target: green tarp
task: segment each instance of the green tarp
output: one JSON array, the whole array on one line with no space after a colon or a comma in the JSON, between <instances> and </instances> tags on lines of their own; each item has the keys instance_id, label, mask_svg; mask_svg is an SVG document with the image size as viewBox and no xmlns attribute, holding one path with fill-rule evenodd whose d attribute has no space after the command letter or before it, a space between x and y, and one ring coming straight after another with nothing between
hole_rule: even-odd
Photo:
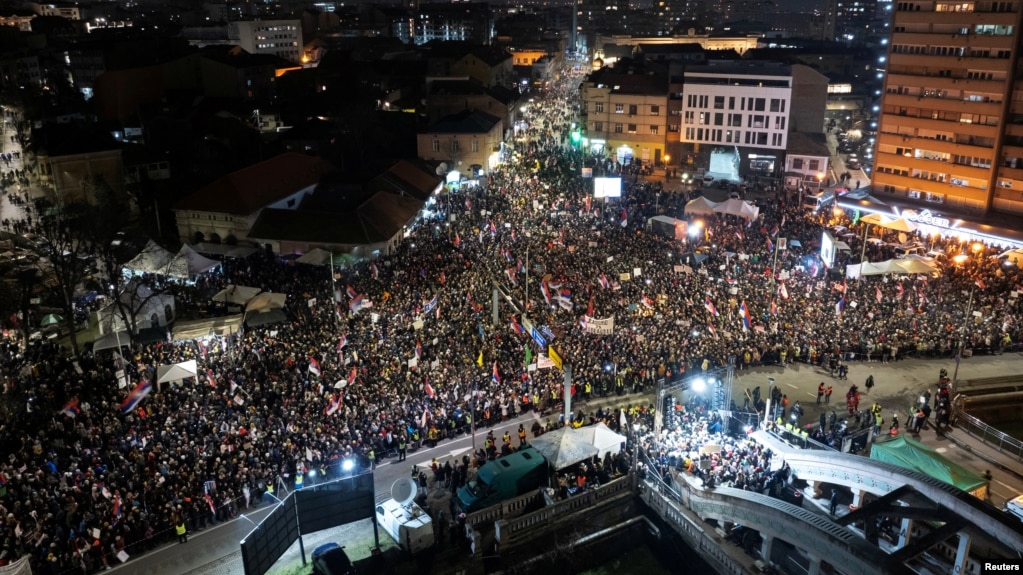
<instances>
[{"instance_id":1,"label":"green tarp","mask_svg":"<svg viewBox=\"0 0 1023 575\"><path fill-rule=\"evenodd\" d=\"M903 436L898 437L884 443L873 444L869 458L919 472L957 487L965 492L972 492L986 485L986 481L979 475L948 459L920 442Z\"/></svg>"}]
</instances>

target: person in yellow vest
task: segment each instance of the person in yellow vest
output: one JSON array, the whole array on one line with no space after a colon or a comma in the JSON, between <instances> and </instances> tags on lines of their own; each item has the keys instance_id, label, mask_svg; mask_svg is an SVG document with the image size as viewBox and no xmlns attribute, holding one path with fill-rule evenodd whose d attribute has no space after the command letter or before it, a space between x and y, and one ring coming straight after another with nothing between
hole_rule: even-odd
<instances>
[{"instance_id":1,"label":"person in yellow vest","mask_svg":"<svg viewBox=\"0 0 1023 575\"><path fill-rule=\"evenodd\" d=\"M295 490L302 490L303 484L304 474L300 467L296 472L295 479Z\"/></svg>"},{"instance_id":2,"label":"person in yellow vest","mask_svg":"<svg viewBox=\"0 0 1023 575\"><path fill-rule=\"evenodd\" d=\"M183 544L187 542L187 529L183 519L178 519L175 529L180 544Z\"/></svg>"},{"instance_id":3,"label":"person in yellow vest","mask_svg":"<svg viewBox=\"0 0 1023 575\"><path fill-rule=\"evenodd\" d=\"M523 424L520 423L517 433L518 433L519 444L520 448L526 444L526 432L524 428Z\"/></svg>"}]
</instances>

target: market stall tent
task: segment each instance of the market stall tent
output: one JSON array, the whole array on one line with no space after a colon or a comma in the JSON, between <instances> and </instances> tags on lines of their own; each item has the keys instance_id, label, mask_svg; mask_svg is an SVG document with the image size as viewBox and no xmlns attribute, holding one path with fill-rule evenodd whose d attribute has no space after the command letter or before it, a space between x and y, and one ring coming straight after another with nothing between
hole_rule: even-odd
<instances>
[{"instance_id":1,"label":"market stall tent","mask_svg":"<svg viewBox=\"0 0 1023 575\"><path fill-rule=\"evenodd\" d=\"M261 292L260 288L236 285L230 285L211 297L212 301L233 305L244 306L252 299Z\"/></svg>"},{"instance_id":2,"label":"market stall tent","mask_svg":"<svg viewBox=\"0 0 1023 575\"><path fill-rule=\"evenodd\" d=\"M218 261L207 258L199 254L186 244L184 244L179 251L160 273L163 275L180 279L189 279L209 271L221 265Z\"/></svg>"},{"instance_id":3,"label":"market stall tent","mask_svg":"<svg viewBox=\"0 0 1023 575\"><path fill-rule=\"evenodd\" d=\"M900 436L892 440L882 443L875 443L871 448L870 459L891 464L920 473L947 483L982 499L986 499L988 482L981 476L950 460L934 450L919 442L904 436Z\"/></svg>"},{"instance_id":4,"label":"market stall tent","mask_svg":"<svg viewBox=\"0 0 1023 575\"><path fill-rule=\"evenodd\" d=\"M223 336L240 333L242 329L242 314L224 316L197 320L181 321L176 322L172 331L172 341L186 341L211 336Z\"/></svg>"},{"instance_id":5,"label":"market stall tent","mask_svg":"<svg viewBox=\"0 0 1023 575\"><path fill-rule=\"evenodd\" d=\"M332 255L329 251L318 248L314 248L295 260L298 263L311 265L322 266L330 262Z\"/></svg>"},{"instance_id":6,"label":"market stall tent","mask_svg":"<svg viewBox=\"0 0 1023 575\"><path fill-rule=\"evenodd\" d=\"M608 453L617 454L622 449L622 445L626 440L625 436L613 431L602 422L595 425L585 426L578 429L574 430L577 434L598 450L598 456L603 459Z\"/></svg>"},{"instance_id":7,"label":"market stall tent","mask_svg":"<svg viewBox=\"0 0 1023 575\"><path fill-rule=\"evenodd\" d=\"M184 362L167 365L161 365L157 367L157 383L177 381L197 376L197 364L196 360L189 360Z\"/></svg>"},{"instance_id":8,"label":"market stall tent","mask_svg":"<svg viewBox=\"0 0 1023 575\"><path fill-rule=\"evenodd\" d=\"M730 199L713 207L713 212L737 216L750 220L757 218L759 214L759 208L742 200L734 199Z\"/></svg>"},{"instance_id":9,"label":"market stall tent","mask_svg":"<svg viewBox=\"0 0 1023 575\"><path fill-rule=\"evenodd\" d=\"M689 201L685 206L684 210L684 214L707 215L713 214L719 203L709 200L702 196Z\"/></svg>"},{"instance_id":10,"label":"market stall tent","mask_svg":"<svg viewBox=\"0 0 1023 575\"><path fill-rule=\"evenodd\" d=\"M583 437L570 427L564 427L557 430L546 433L532 440L529 444L544 457L554 470L558 470L591 458L599 451Z\"/></svg>"},{"instance_id":11,"label":"market stall tent","mask_svg":"<svg viewBox=\"0 0 1023 575\"><path fill-rule=\"evenodd\" d=\"M157 244L153 240L149 240L143 250L128 262L124 264L123 268L128 275L152 273L153 274L160 274L174 258L174 254L165 249Z\"/></svg>"}]
</instances>

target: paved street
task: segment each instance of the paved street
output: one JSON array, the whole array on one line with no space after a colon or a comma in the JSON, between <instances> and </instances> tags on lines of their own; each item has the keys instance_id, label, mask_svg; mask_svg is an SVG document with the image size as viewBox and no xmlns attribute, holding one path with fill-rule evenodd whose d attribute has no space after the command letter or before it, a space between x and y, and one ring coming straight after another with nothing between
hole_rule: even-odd
<instances>
[{"instance_id":1,"label":"paved street","mask_svg":"<svg viewBox=\"0 0 1023 575\"><path fill-rule=\"evenodd\" d=\"M952 360L943 361L909 359L888 364L851 362L848 381L837 381L821 369L801 364L788 367L761 367L736 373L733 395L740 403L743 389L759 386L766 395L769 376L793 400L799 399L807 409L803 422L816 422L822 409L815 405L817 384L822 380L835 386L834 405L822 408L844 414L844 393L853 382L860 385L861 393L865 391L862 384L868 375L874 375L876 385L870 393L864 393L860 409L875 401L882 402L887 418L894 409L902 414L925 390L934 388L942 366L951 372L954 367ZM158 551L113 569L125 575L209 575L214 574L239 575L243 573L238 543L253 527L249 520L257 522L269 511L269 505L246 516L193 535L187 546L171 544ZM953 460L978 473L989 468L993 474L991 502L999 507L1009 498L1023 492L1023 481L1018 474L1022 468L1004 470L981 457L998 455L955 429L947 437L938 438L931 430L921 433L921 440ZM378 497L383 497L397 478L407 476L414 464L427 463L434 457L442 458L453 451L471 446L471 437L464 436L409 455L405 463L392 459L384 462L374 471ZM306 554L321 542L334 541L348 545L352 556L358 559L369 555L372 545L371 524L367 521L348 527L325 531L305 538ZM992 377L1019 373L1021 354L1014 353L998 356L978 356L964 360L960 368L961 379ZM653 389L644 394L607 397L576 405L589 413L600 407L612 407L654 402ZM499 438L506 429L513 434L521 421L528 430L536 414L529 413L494 427L494 432ZM298 545L294 546L278 565L289 565L292 569L299 564ZM390 537L380 530L381 543L391 545ZM477 441L481 442L488 429L477 430ZM968 448L986 451L981 454L965 449L963 443Z\"/></svg>"}]
</instances>

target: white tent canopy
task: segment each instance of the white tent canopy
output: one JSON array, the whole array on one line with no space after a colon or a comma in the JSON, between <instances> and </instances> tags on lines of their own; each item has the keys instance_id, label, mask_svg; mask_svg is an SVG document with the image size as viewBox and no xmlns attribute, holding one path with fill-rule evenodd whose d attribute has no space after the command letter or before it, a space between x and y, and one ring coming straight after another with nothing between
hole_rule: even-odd
<instances>
[{"instance_id":1,"label":"white tent canopy","mask_svg":"<svg viewBox=\"0 0 1023 575\"><path fill-rule=\"evenodd\" d=\"M896 259L879 262L865 262L861 264L848 265L846 274L848 278L853 279L863 276L893 274L911 274L932 273L936 271L937 267L934 263L921 259Z\"/></svg>"},{"instance_id":2,"label":"white tent canopy","mask_svg":"<svg viewBox=\"0 0 1023 575\"><path fill-rule=\"evenodd\" d=\"M332 255L329 251L318 248L314 248L297 259L295 263L300 263L305 264L321 266L329 263Z\"/></svg>"},{"instance_id":3,"label":"white tent canopy","mask_svg":"<svg viewBox=\"0 0 1023 575\"><path fill-rule=\"evenodd\" d=\"M212 297L212 301L235 305L243 306L261 292L260 288L236 285L230 285L219 292Z\"/></svg>"},{"instance_id":4,"label":"white tent canopy","mask_svg":"<svg viewBox=\"0 0 1023 575\"><path fill-rule=\"evenodd\" d=\"M176 322L172 332L172 341L185 341L213 335L221 336L240 333L243 316L241 314L206 319Z\"/></svg>"},{"instance_id":5,"label":"white tent canopy","mask_svg":"<svg viewBox=\"0 0 1023 575\"><path fill-rule=\"evenodd\" d=\"M182 380L189 377L195 377L197 374L197 363L194 359L183 362L170 365L161 365L157 367L157 383L161 383Z\"/></svg>"},{"instance_id":6,"label":"white tent canopy","mask_svg":"<svg viewBox=\"0 0 1023 575\"><path fill-rule=\"evenodd\" d=\"M535 438L530 442L530 446L535 448L546 459L553 469L558 470L591 458L597 454L597 449L590 444L571 427L564 427Z\"/></svg>"},{"instance_id":7,"label":"white tent canopy","mask_svg":"<svg viewBox=\"0 0 1023 575\"><path fill-rule=\"evenodd\" d=\"M250 299L245 307L246 312L255 311L267 311L273 309L279 309L284 308L287 294L279 293L263 292Z\"/></svg>"},{"instance_id":8,"label":"white tent canopy","mask_svg":"<svg viewBox=\"0 0 1023 575\"><path fill-rule=\"evenodd\" d=\"M149 240L141 252L123 266L125 270L136 274L153 273L160 274L169 263L174 259L174 255L170 252L157 244L153 240Z\"/></svg>"},{"instance_id":9,"label":"white tent canopy","mask_svg":"<svg viewBox=\"0 0 1023 575\"><path fill-rule=\"evenodd\" d=\"M219 266L220 262L205 257L199 254L186 244L184 243L176 256L169 262L161 273L164 275L181 279L188 279L211 270Z\"/></svg>"},{"instance_id":10,"label":"white tent canopy","mask_svg":"<svg viewBox=\"0 0 1023 575\"><path fill-rule=\"evenodd\" d=\"M712 214L720 203L711 201L702 196L689 201L685 206L684 210L684 214L708 215Z\"/></svg>"},{"instance_id":11,"label":"white tent canopy","mask_svg":"<svg viewBox=\"0 0 1023 575\"><path fill-rule=\"evenodd\" d=\"M713 212L720 213L742 217L748 220L755 219L759 214L759 208L742 200L734 199L730 199L713 207Z\"/></svg>"},{"instance_id":12,"label":"white tent canopy","mask_svg":"<svg viewBox=\"0 0 1023 575\"><path fill-rule=\"evenodd\" d=\"M601 422L596 425L585 426L576 430L575 431L597 449L599 457L604 458L608 453L617 454L621 450L623 442L626 442L626 437L609 429L605 423Z\"/></svg>"},{"instance_id":13,"label":"white tent canopy","mask_svg":"<svg viewBox=\"0 0 1023 575\"><path fill-rule=\"evenodd\" d=\"M912 232L917 230L917 225L902 217L898 218L891 217L881 214L869 214L861 218L861 222L875 225L898 231L907 232Z\"/></svg>"}]
</instances>

